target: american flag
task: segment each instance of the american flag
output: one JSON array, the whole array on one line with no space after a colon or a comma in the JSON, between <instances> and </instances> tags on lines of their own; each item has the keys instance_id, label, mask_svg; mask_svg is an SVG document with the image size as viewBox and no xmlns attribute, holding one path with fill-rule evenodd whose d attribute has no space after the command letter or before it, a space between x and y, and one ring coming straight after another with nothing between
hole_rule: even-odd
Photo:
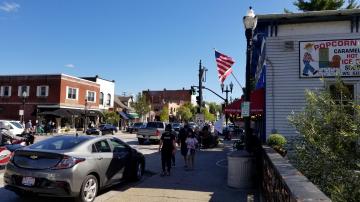
<instances>
[{"instance_id":1,"label":"american flag","mask_svg":"<svg viewBox=\"0 0 360 202\"><path fill-rule=\"evenodd\" d=\"M217 64L217 67L219 79L219 80L222 84L227 77L229 75L232 73L232 69L231 67L235 62L232 58L221 53L215 50L215 56Z\"/></svg>"}]
</instances>

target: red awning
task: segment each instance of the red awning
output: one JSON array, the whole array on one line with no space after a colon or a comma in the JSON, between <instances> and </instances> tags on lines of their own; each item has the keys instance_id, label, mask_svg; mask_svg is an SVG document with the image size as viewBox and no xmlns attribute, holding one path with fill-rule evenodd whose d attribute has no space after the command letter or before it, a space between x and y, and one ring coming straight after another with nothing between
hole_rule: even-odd
<instances>
[{"instance_id":1,"label":"red awning","mask_svg":"<svg viewBox=\"0 0 360 202\"><path fill-rule=\"evenodd\" d=\"M251 115L262 114L264 109L264 99L265 93L264 88L260 88L251 92L250 97L250 111ZM230 114L241 114L241 103L243 102L243 98L240 99L235 101L231 103L227 106L225 108L225 113Z\"/></svg>"}]
</instances>

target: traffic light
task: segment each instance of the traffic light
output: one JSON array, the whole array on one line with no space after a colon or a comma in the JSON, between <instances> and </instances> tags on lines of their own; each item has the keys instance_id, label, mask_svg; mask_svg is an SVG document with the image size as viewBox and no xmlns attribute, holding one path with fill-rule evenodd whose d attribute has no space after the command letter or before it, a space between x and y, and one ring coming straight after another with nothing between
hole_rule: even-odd
<instances>
[{"instance_id":1,"label":"traffic light","mask_svg":"<svg viewBox=\"0 0 360 202\"><path fill-rule=\"evenodd\" d=\"M191 88L191 94L194 95L196 94L196 90L195 89L192 85Z\"/></svg>"}]
</instances>

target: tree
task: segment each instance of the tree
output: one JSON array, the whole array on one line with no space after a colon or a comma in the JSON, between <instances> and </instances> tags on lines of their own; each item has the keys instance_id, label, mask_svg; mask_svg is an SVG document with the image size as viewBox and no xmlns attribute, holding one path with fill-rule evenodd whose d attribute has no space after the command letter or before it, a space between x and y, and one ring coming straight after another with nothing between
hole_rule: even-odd
<instances>
[{"instance_id":1,"label":"tree","mask_svg":"<svg viewBox=\"0 0 360 202\"><path fill-rule=\"evenodd\" d=\"M310 91L306 91L306 105L303 111L289 115L289 121L297 130L301 134L302 138L296 145L296 153L288 157L294 165L306 176L314 183L318 185L322 191L332 198L333 201L360 201L360 172L360 152L358 143L360 136L360 107L350 101L347 87L338 79L335 86L336 95L325 90L317 92Z\"/></svg>"},{"instance_id":2,"label":"tree","mask_svg":"<svg viewBox=\"0 0 360 202\"><path fill-rule=\"evenodd\" d=\"M201 111L204 115L204 119L207 121L215 121L216 118L214 114L210 113L207 108L202 108Z\"/></svg>"},{"instance_id":3,"label":"tree","mask_svg":"<svg viewBox=\"0 0 360 202\"><path fill-rule=\"evenodd\" d=\"M169 119L169 110L168 106L164 105L160 115L160 121L167 122Z\"/></svg>"},{"instance_id":4,"label":"tree","mask_svg":"<svg viewBox=\"0 0 360 202\"><path fill-rule=\"evenodd\" d=\"M150 105L148 101L147 101L145 96L140 93L138 93L138 95L136 97L136 102L134 102L132 103L132 107L135 109L136 113L137 113L142 117L148 113L150 112Z\"/></svg>"},{"instance_id":5,"label":"tree","mask_svg":"<svg viewBox=\"0 0 360 202\"><path fill-rule=\"evenodd\" d=\"M217 113L221 113L222 109L222 106L217 104L218 103L213 102L209 102L211 103L208 103L209 108L209 112L212 114L216 115Z\"/></svg>"},{"instance_id":6,"label":"tree","mask_svg":"<svg viewBox=\"0 0 360 202\"><path fill-rule=\"evenodd\" d=\"M193 118L193 114L190 107L188 106L190 105L183 105L179 107L177 114L179 118L181 118L182 121L189 121Z\"/></svg>"},{"instance_id":7,"label":"tree","mask_svg":"<svg viewBox=\"0 0 360 202\"><path fill-rule=\"evenodd\" d=\"M343 7L345 3L345 1L343 0L298 0L294 2L294 5L299 9L297 10L306 11L312 11L331 10L337 10L343 8L348 9L359 8L359 6L356 2L356 0L348 0L347 2L347 6ZM289 10L285 9L283 10L289 12Z\"/></svg>"},{"instance_id":8,"label":"tree","mask_svg":"<svg viewBox=\"0 0 360 202\"><path fill-rule=\"evenodd\" d=\"M104 114L104 119L106 123L109 123L113 125L118 126L119 120L120 122L120 118L119 114L113 111L105 111Z\"/></svg>"}]
</instances>

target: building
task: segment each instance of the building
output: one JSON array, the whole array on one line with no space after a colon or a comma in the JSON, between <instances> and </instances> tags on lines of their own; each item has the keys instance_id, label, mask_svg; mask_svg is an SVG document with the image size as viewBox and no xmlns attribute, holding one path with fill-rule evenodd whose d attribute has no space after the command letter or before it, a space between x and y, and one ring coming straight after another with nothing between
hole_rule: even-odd
<instances>
[{"instance_id":1,"label":"building","mask_svg":"<svg viewBox=\"0 0 360 202\"><path fill-rule=\"evenodd\" d=\"M349 88L356 102L358 102L360 91L360 54L359 21L360 9L354 9L350 10L322 11L299 13L258 15L258 24L255 31L254 40L252 74L258 83L262 83L265 88L265 124L264 126L267 138L274 130L288 137L298 135L294 128L288 123L288 116L293 112L300 112L305 105L305 90L330 89L334 83L336 75L340 75L345 83Z\"/></svg>"},{"instance_id":2,"label":"building","mask_svg":"<svg viewBox=\"0 0 360 202\"><path fill-rule=\"evenodd\" d=\"M100 88L99 101L99 108L101 111L110 110L108 109L112 110L114 107L115 87L115 80L108 80L101 78L97 75L94 77L81 77L84 79L95 82L95 83L99 84Z\"/></svg>"},{"instance_id":3,"label":"building","mask_svg":"<svg viewBox=\"0 0 360 202\"><path fill-rule=\"evenodd\" d=\"M174 121L177 119L176 115L179 107L186 103L191 103L193 102L195 98L192 94L191 90L187 90L183 88L182 90L167 90L165 89L161 91L154 91L146 90L148 91L143 91L143 94L149 102L151 106L151 110L149 114L145 117L149 121L157 120L160 120L160 114L164 106L167 106L169 110L169 122Z\"/></svg>"},{"instance_id":4,"label":"building","mask_svg":"<svg viewBox=\"0 0 360 202\"><path fill-rule=\"evenodd\" d=\"M98 96L100 92L100 87L97 83L87 80L63 74L56 74L52 75L4 75L0 76L0 119L8 119L24 121L32 120L33 124L37 121L46 125L50 120L54 122L59 130L63 129L67 131L84 128L86 120L97 122L101 114L99 111L99 100Z\"/></svg>"},{"instance_id":5,"label":"building","mask_svg":"<svg viewBox=\"0 0 360 202\"><path fill-rule=\"evenodd\" d=\"M131 105L133 101L133 96L123 96L115 95L114 106L114 110L118 112L120 116L121 119L119 124L122 129L124 129L131 123L140 121L139 120L139 116L131 106Z\"/></svg>"}]
</instances>

